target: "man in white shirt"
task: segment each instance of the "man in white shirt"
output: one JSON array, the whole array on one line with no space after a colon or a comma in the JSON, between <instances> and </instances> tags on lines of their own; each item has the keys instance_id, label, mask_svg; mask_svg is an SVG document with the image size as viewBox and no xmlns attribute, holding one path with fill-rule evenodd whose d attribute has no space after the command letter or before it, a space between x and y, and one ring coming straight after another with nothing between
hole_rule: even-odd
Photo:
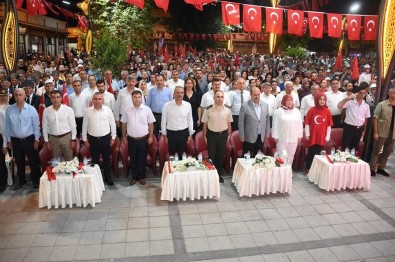
<instances>
[{"instance_id":1,"label":"man in white shirt","mask_svg":"<svg viewBox=\"0 0 395 262\"><path fill-rule=\"evenodd\" d=\"M339 90L340 84L339 80L337 78L333 78L330 83L331 87L332 90L325 93L327 97L327 105L330 111L332 116L333 124L332 128L340 128L342 127L341 122L341 110L336 106L338 105L340 101L341 101L348 96L347 95Z\"/></svg>"},{"instance_id":2,"label":"man in white shirt","mask_svg":"<svg viewBox=\"0 0 395 262\"><path fill-rule=\"evenodd\" d=\"M175 87L179 86L184 87L184 80L183 80L179 78L179 74L177 70L173 70L172 73L172 79L168 80L167 83L167 87L170 88L171 92L174 93Z\"/></svg>"},{"instance_id":3,"label":"man in white shirt","mask_svg":"<svg viewBox=\"0 0 395 262\"><path fill-rule=\"evenodd\" d=\"M80 137L82 129L83 117L85 113L85 111L89 106L91 99L91 98L87 93L83 92L82 93L82 88L81 81L77 80L76 79L73 83L74 93L69 96L70 107L74 110L76 124L77 126L77 137Z\"/></svg>"},{"instance_id":4,"label":"man in white shirt","mask_svg":"<svg viewBox=\"0 0 395 262\"><path fill-rule=\"evenodd\" d=\"M115 98L113 94L105 90L105 85L104 80L101 79L97 81L96 84L98 91L98 92L103 94L104 101L104 105L108 107L112 110L114 110L115 104Z\"/></svg>"},{"instance_id":5,"label":"man in white shirt","mask_svg":"<svg viewBox=\"0 0 395 262\"><path fill-rule=\"evenodd\" d=\"M59 157L63 158L67 161L73 160L73 148L75 147L76 133L76 125L74 113L72 109L68 106L62 104L62 95L59 90L53 90L50 95L52 105L44 109L42 121L43 137L48 149L52 150L54 158Z\"/></svg>"},{"instance_id":6,"label":"man in white shirt","mask_svg":"<svg viewBox=\"0 0 395 262\"><path fill-rule=\"evenodd\" d=\"M212 82L212 89L204 94L202 97L201 101L201 105L202 111L209 106L214 104L214 93L221 88L221 80L214 78ZM230 96L226 93L224 93L224 100L223 102L225 106L231 107L231 103L229 97Z\"/></svg>"},{"instance_id":7,"label":"man in white shirt","mask_svg":"<svg viewBox=\"0 0 395 262\"><path fill-rule=\"evenodd\" d=\"M85 145L89 147L92 159L92 163L99 164L100 154L102 157L103 161L105 181L108 185L113 186L114 184L111 177L111 161L110 163L111 148L114 143L116 136L116 129L114 117L111 109L103 105L104 101L102 93L96 92L93 96L92 100L93 106L86 109L83 120L82 139L84 141Z\"/></svg>"},{"instance_id":8,"label":"man in white shirt","mask_svg":"<svg viewBox=\"0 0 395 262\"><path fill-rule=\"evenodd\" d=\"M363 68L364 68L364 72L361 73L359 77L358 84L359 85L363 82L367 82L365 83L370 84L370 82L372 79L371 68L369 64L365 64Z\"/></svg>"},{"instance_id":9,"label":"man in white shirt","mask_svg":"<svg viewBox=\"0 0 395 262\"><path fill-rule=\"evenodd\" d=\"M366 82L362 82L359 86L354 89L352 94L344 99L338 104L338 108L341 109L346 108L346 116L343 125L342 150L343 151L347 148L357 150L360 140L364 133L366 128L367 119L371 117L369 105L364 101L364 97L366 96L368 84Z\"/></svg>"},{"instance_id":10,"label":"man in white shirt","mask_svg":"<svg viewBox=\"0 0 395 262\"><path fill-rule=\"evenodd\" d=\"M98 92L98 90L96 84L96 79L94 75L90 75L89 77L88 75L88 81L89 87L84 89L83 88L83 92L88 94L91 97L93 97L93 94L97 92Z\"/></svg>"},{"instance_id":11,"label":"man in white shirt","mask_svg":"<svg viewBox=\"0 0 395 262\"><path fill-rule=\"evenodd\" d=\"M114 115L117 127L117 128L121 128L120 122L120 118L124 113L129 108L132 106L132 95L133 91L137 90L138 91L143 95L143 93L140 89L136 87L137 83L137 78L134 76L129 75L126 79L126 88L124 88L119 91L117 99L115 103L114 110ZM144 97L144 95L142 98L142 103L145 104Z\"/></svg>"},{"instance_id":12,"label":"man in white shirt","mask_svg":"<svg viewBox=\"0 0 395 262\"><path fill-rule=\"evenodd\" d=\"M313 83L310 89L311 90L311 94L308 95L303 97L301 103L300 111L303 122L306 115L309 110L309 109L315 106L314 98L319 91L320 89L320 85L316 83Z\"/></svg>"},{"instance_id":13,"label":"man in white shirt","mask_svg":"<svg viewBox=\"0 0 395 262\"><path fill-rule=\"evenodd\" d=\"M260 99L268 104L268 108L269 112L268 111L270 122L270 126L271 128L272 121L272 117L276 108L276 104L275 97L274 95L270 93L271 89L272 88L270 83L268 82L266 82L261 84L261 94Z\"/></svg>"},{"instance_id":14,"label":"man in white shirt","mask_svg":"<svg viewBox=\"0 0 395 262\"><path fill-rule=\"evenodd\" d=\"M238 130L238 119L240 111L241 106L250 99L250 92L246 90L246 83L244 78L239 78L237 81L238 90L236 90L230 93L230 102L232 106L231 108L232 114L233 119L232 128L233 131Z\"/></svg>"},{"instance_id":15,"label":"man in white shirt","mask_svg":"<svg viewBox=\"0 0 395 262\"><path fill-rule=\"evenodd\" d=\"M121 117L122 127L122 133L123 143L127 144L130 158L132 175L132 180L130 181L130 185L134 185L138 180L141 185L145 185L145 169L148 150L148 146L153 142L153 135L155 119L151 110L149 107L142 104L142 99L143 95L137 90L132 91L132 106L127 109Z\"/></svg>"},{"instance_id":16,"label":"man in white shirt","mask_svg":"<svg viewBox=\"0 0 395 262\"><path fill-rule=\"evenodd\" d=\"M186 148L188 139L194 133L193 126L192 110L190 102L183 101L184 93L184 88L180 86L177 86L174 91L174 99L170 101L165 103L162 110L161 129L162 135L164 135L168 145L170 155L174 155L177 153L180 159L184 152L186 152Z\"/></svg>"},{"instance_id":17,"label":"man in white shirt","mask_svg":"<svg viewBox=\"0 0 395 262\"><path fill-rule=\"evenodd\" d=\"M300 106L299 98L296 92L293 92L293 82L291 81L286 81L284 84L284 91L280 92L276 97L276 108L277 108L281 107L281 103L282 99L285 94L292 95L293 99L294 105L296 108L299 108Z\"/></svg>"}]
</instances>

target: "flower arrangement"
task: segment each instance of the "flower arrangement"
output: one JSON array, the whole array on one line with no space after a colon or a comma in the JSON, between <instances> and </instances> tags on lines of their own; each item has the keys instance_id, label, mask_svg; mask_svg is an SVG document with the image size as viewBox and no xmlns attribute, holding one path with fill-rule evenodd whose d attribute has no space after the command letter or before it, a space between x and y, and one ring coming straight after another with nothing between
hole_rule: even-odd
<instances>
[{"instance_id":1,"label":"flower arrangement","mask_svg":"<svg viewBox=\"0 0 395 262\"><path fill-rule=\"evenodd\" d=\"M344 151L337 150L333 157L333 161L336 162L345 162L349 161L350 162L357 163L359 161L357 157L353 155L348 152L344 152Z\"/></svg>"},{"instance_id":2,"label":"flower arrangement","mask_svg":"<svg viewBox=\"0 0 395 262\"><path fill-rule=\"evenodd\" d=\"M189 157L186 159L171 163L171 165L173 169L173 171L184 171L187 169L204 169L206 168L205 165L200 162L194 158L190 157Z\"/></svg>"},{"instance_id":3,"label":"flower arrangement","mask_svg":"<svg viewBox=\"0 0 395 262\"><path fill-rule=\"evenodd\" d=\"M58 163L55 167L52 168L52 172L55 173L65 173L63 174L70 173L76 173L80 172L81 168L81 166L77 157L76 156L73 160L69 161L62 162Z\"/></svg>"},{"instance_id":4,"label":"flower arrangement","mask_svg":"<svg viewBox=\"0 0 395 262\"><path fill-rule=\"evenodd\" d=\"M266 156L262 154L258 154L257 156L256 154L255 160L252 165L254 169L255 168L266 168L270 170L271 170L275 167L278 167L285 163L284 162L281 158L275 158L270 156Z\"/></svg>"}]
</instances>

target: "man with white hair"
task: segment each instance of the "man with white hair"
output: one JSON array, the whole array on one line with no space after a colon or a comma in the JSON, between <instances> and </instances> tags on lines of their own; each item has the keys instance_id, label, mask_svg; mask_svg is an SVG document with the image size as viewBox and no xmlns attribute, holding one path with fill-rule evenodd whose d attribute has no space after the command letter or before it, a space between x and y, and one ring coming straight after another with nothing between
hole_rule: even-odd
<instances>
[{"instance_id":1,"label":"man with white hair","mask_svg":"<svg viewBox=\"0 0 395 262\"><path fill-rule=\"evenodd\" d=\"M175 68L172 72L171 79L167 81L167 86L174 94L175 87L179 86L184 87L184 80L183 80L179 78L179 74L177 70Z\"/></svg>"},{"instance_id":2,"label":"man with white hair","mask_svg":"<svg viewBox=\"0 0 395 262\"><path fill-rule=\"evenodd\" d=\"M285 94L291 95L293 98L294 106L297 108L301 107L300 106L299 98L296 92L293 92L293 82L291 81L286 81L284 84L284 91L280 92L276 97L276 108L277 108L281 107L281 103L282 99Z\"/></svg>"},{"instance_id":3,"label":"man with white hair","mask_svg":"<svg viewBox=\"0 0 395 262\"><path fill-rule=\"evenodd\" d=\"M365 82L369 84L372 79L371 68L369 64L365 64L363 68L364 68L364 72L361 73L359 77L358 84L358 85L362 83L363 82Z\"/></svg>"}]
</instances>

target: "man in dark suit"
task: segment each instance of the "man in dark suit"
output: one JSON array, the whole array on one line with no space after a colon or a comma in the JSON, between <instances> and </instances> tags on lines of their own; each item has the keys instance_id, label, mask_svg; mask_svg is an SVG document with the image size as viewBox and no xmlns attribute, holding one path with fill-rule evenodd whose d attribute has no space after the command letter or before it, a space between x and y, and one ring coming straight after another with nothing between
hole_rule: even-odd
<instances>
[{"instance_id":1,"label":"man in dark suit","mask_svg":"<svg viewBox=\"0 0 395 262\"><path fill-rule=\"evenodd\" d=\"M62 92L63 88L63 81L59 79L60 74L59 71L55 70L52 72L52 76L54 84L54 90L58 90Z\"/></svg>"},{"instance_id":2,"label":"man in dark suit","mask_svg":"<svg viewBox=\"0 0 395 262\"><path fill-rule=\"evenodd\" d=\"M268 137L270 132L270 128L269 111L268 104L260 100L260 89L257 87L253 87L251 91L251 99L243 104L241 107L238 121L239 125L239 134L241 142L243 142L243 154L249 152L251 153L251 157L255 156L259 150L262 150L263 146L263 141Z\"/></svg>"},{"instance_id":3,"label":"man in dark suit","mask_svg":"<svg viewBox=\"0 0 395 262\"><path fill-rule=\"evenodd\" d=\"M40 102L40 96L34 94L34 82L27 80L21 83L22 88L24 88L26 95L26 97L25 102L30 105L32 106L38 111L39 106Z\"/></svg>"}]
</instances>

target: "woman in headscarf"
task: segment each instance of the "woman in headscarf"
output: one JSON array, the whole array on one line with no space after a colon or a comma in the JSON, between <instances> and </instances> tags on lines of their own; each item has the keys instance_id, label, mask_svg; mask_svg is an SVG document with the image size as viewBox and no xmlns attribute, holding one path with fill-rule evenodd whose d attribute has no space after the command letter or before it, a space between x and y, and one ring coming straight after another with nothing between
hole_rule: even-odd
<instances>
[{"instance_id":1,"label":"woman in headscarf","mask_svg":"<svg viewBox=\"0 0 395 262\"><path fill-rule=\"evenodd\" d=\"M303 126L302 121L300 117L300 111L294 107L293 96L286 94L282 99L281 103L281 107L276 110L273 116L272 131L272 137L275 141L277 150L283 156L284 149L287 154L288 162L292 167L292 164L297 146L303 135Z\"/></svg>"},{"instance_id":2,"label":"woman in headscarf","mask_svg":"<svg viewBox=\"0 0 395 262\"><path fill-rule=\"evenodd\" d=\"M331 113L329 109L326 104L327 98L325 94L320 91L314 98L315 106L309 109L304 121L305 125L305 135L307 143L308 148L308 152L306 162L306 170L307 172L310 168L315 155L319 154L323 149L325 145L326 141L329 141L331 132L331 127L333 124Z\"/></svg>"}]
</instances>

